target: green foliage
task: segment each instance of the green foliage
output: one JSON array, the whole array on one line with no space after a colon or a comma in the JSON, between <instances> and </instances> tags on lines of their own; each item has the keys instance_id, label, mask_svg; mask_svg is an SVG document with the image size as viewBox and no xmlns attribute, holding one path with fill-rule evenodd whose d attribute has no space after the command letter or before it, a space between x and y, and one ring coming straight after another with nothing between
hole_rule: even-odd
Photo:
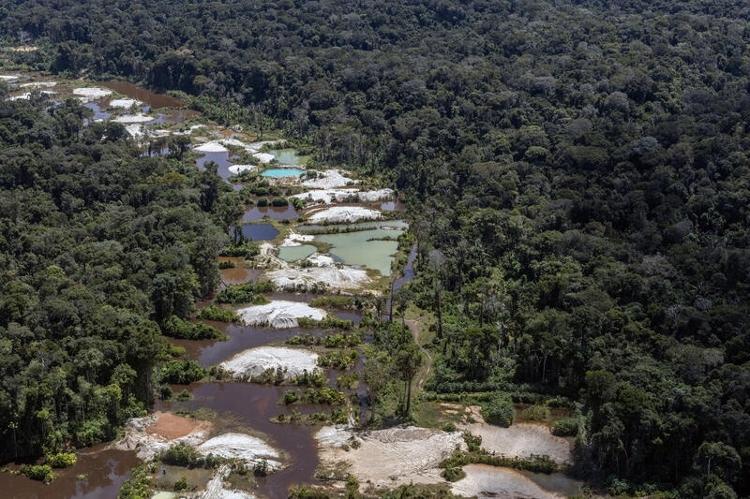
<instances>
[{"instance_id":1,"label":"green foliage","mask_svg":"<svg viewBox=\"0 0 750 499\"><path fill-rule=\"evenodd\" d=\"M547 456L532 455L525 458L491 454L484 451L463 452L457 450L448 458L439 464L442 469L460 468L468 464L482 464L500 467L507 467L539 473L549 474L558 472L560 468L552 459Z\"/></svg>"},{"instance_id":2,"label":"green foliage","mask_svg":"<svg viewBox=\"0 0 750 499\"><path fill-rule=\"evenodd\" d=\"M320 355L317 362L320 367L331 368L341 370L349 369L355 364L359 356L358 352L355 350L346 349L342 350L337 350L326 352Z\"/></svg>"},{"instance_id":3,"label":"green foliage","mask_svg":"<svg viewBox=\"0 0 750 499\"><path fill-rule=\"evenodd\" d=\"M578 434L579 424L578 418L574 417L560 419L554 422L551 428L551 431L553 435L564 437L567 436L575 436Z\"/></svg>"},{"instance_id":4,"label":"green foliage","mask_svg":"<svg viewBox=\"0 0 750 499\"><path fill-rule=\"evenodd\" d=\"M249 283L230 285L220 291L216 298L217 303L244 304L261 304L268 303L268 300L261 294L273 291L273 285L268 281L259 281Z\"/></svg>"},{"instance_id":5,"label":"green foliage","mask_svg":"<svg viewBox=\"0 0 750 499\"><path fill-rule=\"evenodd\" d=\"M450 482L454 482L464 478L466 474L461 467L450 467L442 469L441 476L445 479Z\"/></svg>"},{"instance_id":6,"label":"green foliage","mask_svg":"<svg viewBox=\"0 0 750 499\"><path fill-rule=\"evenodd\" d=\"M77 461L77 455L73 452L60 452L55 454L47 455L45 459L46 463L53 468L67 468L73 466Z\"/></svg>"},{"instance_id":7,"label":"green foliage","mask_svg":"<svg viewBox=\"0 0 750 499\"><path fill-rule=\"evenodd\" d=\"M199 365L195 360L172 360L159 367L159 375L162 382L170 384L189 384L198 381L207 375L206 370Z\"/></svg>"},{"instance_id":8,"label":"green foliage","mask_svg":"<svg viewBox=\"0 0 750 499\"><path fill-rule=\"evenodd\" d=\"M353 328L353 322L350 320L340 319L330 315L321 320L316 320L305 317L298 318L299 327L304 328L338 329L347 330Z\"/></svg>"},{"instance_id":9,"label":"green foliage","mask_svg":"<svg viewBox=\"0 0 750 499\"><path fill-rule=\"evenodd\" d=\"M362 337L360 333L356 332L350 333L339 333L329 334L325 336L316 336L307 334L291 336L285 343L292 345L317 346L324 346L327 348L351 348L362 344Z\"/></svg>"},{"instance_id":10,"label":"green foliage","mask_svg":"<svg viewBox=\"0 0 750 499\"><path fill-rule=\"evenodd\" d=\"M152 479L150 467L147 463L136 466L131 472L130 478L123 483L118 494L118 499L149 499L152 495Z\"/></svg>"},{"instance_id":11,"label":"green foliage","mask_svg":"<svg viewBox=\"0 0 750 499\"><path fill-rule=\"evenodd\" d=\"M550 412L549 408L545 405L540 404L536 404L523 409L520 415L520 419L527 421L543 422L548 420L550 417Z\"/></svg>"},{"instance_id":12,"label":"green foliage","mask_svg":"<svg viewBox=\"0 0 750 499\"><path fill-rule=\"evenodd\" d=\"M201 319L223 322L235 322L238 318L234 310L227 308L220 307L216 305L208 305L198 311L197 317Z\"/></svg>"},{"instance_id":13,"label":"green foliage","mask_svg":"<svg viewBox=\"0 0 750 499\"><path fill-rule=\"evenodd\" d=\"M511 425L513 421L514 412L512 399L508 394L499 392L494 394L491 398L482 404L482 415L487 422L496 425L507 427Z\"/></svg>"},{"instance_id":14,"label":"green foliage","mask_svg":"<svg viewBox=\"0 0 750 499\"><path fill-rule=\"evenodd\" d=\"M51 465L47 464L42 464L38 465L23 465L20 469L20 473L31 479L48 483L52 481L55 477L55 473L54 473Z\"/></svg>"},{"instance_id":15,"label":"green foliage","mask_svg":"<svg viewBox=\"0 0 750 499\"><path fill-rule=\"evenodd\" d=\"M202 457L195 448L185 443L180 442L171 446L159 455L159 459L166 464L191 468L195 466L202 461Z\"/></svg>"},{"instance_id":16,"label":"green foliage","mask_svg":"<svg viewBox=\"0 0 750 499\"><path fill-rule=\"evenodd\" d=\"M259 254L259 248L257 243L250 241L244 241L239 243L235 243L225 246L221 251L221 256L252 258Z\"/></svg>"},{"instance_id":17,"label":"green foliage","mask_svg":"<svg viewBox=\"0 0 750 499\"><path fill-rule=\"evenodd\" d=\"M192 322L181 319L175 316L171 316L165 323L162 328L165 335L175 338L194 340L215 339L222 339L226 337L221 331L214 327L200 322Z\"/></svg>"}]
</instances>

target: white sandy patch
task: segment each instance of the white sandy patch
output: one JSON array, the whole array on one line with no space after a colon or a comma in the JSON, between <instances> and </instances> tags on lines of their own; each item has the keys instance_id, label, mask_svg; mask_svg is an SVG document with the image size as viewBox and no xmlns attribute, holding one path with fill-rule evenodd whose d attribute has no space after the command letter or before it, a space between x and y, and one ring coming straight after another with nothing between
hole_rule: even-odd
<instances>
[{"instance_id":1,"label":"white sandy patch","mask_svg":"<svg viewBox=\"0 0 750 499\"><path fill-rule=\"evenodd\" d=\"M377 220L382 218L382 213L377 210L356 206L336 206L309 213L308 220L313 223L352 223L367 220Z\"/></svg>"},{"instance_id":2,"label":"white sandy patch","mask_svg":"<svg viewBox=\"0 0 750 499\"><path fill-rule=\"evenodd\" d=\"M240 147L244 148L248 146L241 140L234 138L226 138L228 139L223 139L219 141L221 143L226 146Z\"/></svg>"},{"instance_id":3,"label":"white sandy patch","mask_svg":"<svg viewBox=\"0 0 750 499\"><path fill-rule=\"evenodd\" d=\"M299 327L298 319L304 317L316 320L323 320L327 315L325 310L309 306L307 303L282 300L274 300L267 304L252 306L240 309L237 312L244 324L252 326L262 326L267 325L277 329Z\"/></svg>"},{"instance_id":4,"label":"white sandy patch","mask_svg":"<svg viewBox=\"0 0 750 499\"><path fill-rule=\"evenodd\" d=\"M195 147L194 150L199 152L212 153L219 153L228 152L228 149L218 142L208 142Z\"/></svg>"},{"instance_id":5,"label":"white sandy patch","mask_svg":"<svg viewBox=\"0 0 750 499\"><path fill-rule=\"evenodd\" d=\"M236 165L231 165L227 168L229 172L235 175L248 171L253 171L257 168L255 165L243 164Z\"/></svg>"},{"instance_id":6,"label":"white sandy patch","mask_svg":"<svg viewBox=\"0 0 750 499\"><path fill-rule=\"evenodd\" d=\"M291 196L291 197L300 199L308 204L317 203L330 204L350 201L351 202L374 202L387 200L393 198L395 192L391 189L383 189L367 191L363 191L353 188L344 188L340 189L333 189L313 190Z\"/></svg>"},{"instance_id":7,"label":"white sandy patch","mask_svg":"<svg viewBox=\"0 0 750 499\"><path fill-rule=\"evenodd\" d=\"M275 249L274 245L268 242L264 242L259 245L259 256L273 256Z\"/></svg>"},{"instance_id":8,"label":"white sandy patch","mask_svg":"<svg viewBox=\"0 0 750 499\"><path fill-rule=\"evenodd\" d=\"M292 379L306 372L311 373L317 368L318 355L308 350L282 347L258 347L246 350L236 355L229 360L221 363L220 366L237 378L243 380L258 376L270 369L280 369L284 371L286 379Z\"/></svg>"},{"instance_id":9,"label":"white sandy patch","mask_svg":"<svg viewBox=\"0 0 750 499\"><path fill-rule=\"evenodd\" d=\"M126 130L132 137L136 138L141 136L144 135L143 128L144 127L140 124L132 124L124 126Z\"/></svg>"},{"instance_id":10,"label":"white sandy patch","mask_svg":"<svg viewBox=\"0 0 750 499\"><path fill-rule=\"evenodd\" d=\"M150 460L161 452L178 443L185 443L194 447L205 441L211 428L211 423L204 421L198 422L192 432L178 438L170 439L156 433L147 431L157 423L162 413L155 414L140 418L134 418L128 421L125 426L125 436L119 441L114 444L115 448L122 450L136 450L139 458L143 460Z\"/></svg>"},{"instance_id":11,"label":"white sandy patch","mask_svg":"<svg viewBox=\"0 0 750 499\"><path fill-rule=\"evenodd\" d=\"M271 140L269 141L259 141L251 143L245 145L245 149L249 152L254 153L259 152L262 147L267 146L275 146L284 142L281 140Z\"/></svg>"},{"instance_id":12,"label":"white sandy patch","mask_svg":"<svg viewBox=\"0 0 750 499\"><path fill-rule=\"evenodd\" d=\"M314 235L306 235L290 232L283 241L280 246L284 247L299 246L304 243L310 242L314 239Z\"/></svg>"},{"instance_id":13,"label":"white sandy patch","mask_svg":"<svg viewBox=\"0 0 750 499\"><path fill-rule=\"evenodd\" d=\"M81 97L85 100L94 100L106 97L112 94L112 90L96 87L83 87L79 88L75 88L72 93L77 96Z\"/></svg>"},{"instance_id":14,"label":"white sandy patch","mask_svg":"<svg viewBox=\"0 0 750 499\"><path fill-rule=\"evenodd\" d=\"M315 189L330 189L343 187L351 183L355 183L358 182L344 175L347 173L337 169L331 169L316 173L319 175L316 178L303 181L301 185L308 188Z\"/></svg>"},{"instance_id":15,"label":"white sandy patch","mask_svg":"<svg viewBox=\"0 0 750 499\"><path fill-rule=\"evenodd\" d=\"M211 480L207 483L204 491L197 496L198 499L254 499L254 496L246 492L232 489L225 486L225 481L231 472L231 467L225 463L219 467Z\"/></svg>"},{"instance_id":16,"label":"white sandy patch","mask_svg":"<svg viewBox=\"0 0 750 499\"><path fill-rule=\"evenodd\" d=\"M451 485L453 494L469 497L488 498L525 498L548 499L568 497L568 494L562 494L546 490L525 475L516 470L479 464L472 464L462 467L467 476ZM579 483L569 479L564 479L569 489L581 488Z\"/></svg>"},{"instance_id":17,"label":"white sandy patch","mask_svg":"<svg viewBox=\"0 0 750 499\"><path fill-rule=\"evenodd\" d=\"M348 267L342 267L282 268L267 272L266 276L272 281L278 289L293 291L303 291L312 290L317 287L330 288L337 290L357 290L370 283L370 279L365 270Z\"/></svg>"},{"instance_id":18,"label":"white sandy patch","mask_svg":"<svg viewBox=\"0 0 750 499\"><path fill-rule=\"evenodd\" d=\"M6 100L11 101L23 100L27 100L30 99L31 95L28 91L24 93L8 97Z\"/></svg>"},{"instance_id":19,"label":"white sandy patch","mask_svg":"<svg viewBox=\"0 0 750 499\"><path fill-rule=\"evenodd\" d=\"M57 81L39 81L35 82L31 82L20 84L19 87L24 88L30 88L34 89L41 88L49 88L53 87L57 85Z\"/></svg>"},{"instance_id":20,"label":"white sandy patch","mask_svg":"<svg viewBox=\"0 0 750 499\"><path fill-rule=\"evenodd\" d=\"M324 465L334 466L338 463L342 462L348 465L348 469L360 482L361 486L388 487L409 483L418 483L427 484L445 482L440 476L439 463L450 455L456 447L466 448L461 432L447 432L410 426L403 428L393 428L369 432L355 435L344 427L324 427L315 435L318 441L321 461ZM353 437L360 441L359 447L354 448L349 443ZM344 444L350 449L345 451Z\"/></svg>"},{"instance_id":21,"label":"white sandy patch","mask_svg":"<svg viewBox=\"0 0 750 499\"><path fill-rule=\"evenodd\" d=\"M146 123L153 121L156 118L140 113L129 115L123 115L116 118L112 121L119 123L125 124Z\"/></svg>"},{"instance_id":22,"label":"white sandy patch","mask_svg":"<svg viewBox=\"0 0 750 499\"><path fill-rule=\"evenodd\" d=\"M108 104L110 108L123 109L129 109L136 105L140 107L143 103L137 100L128 98L122 99L115 99L111 100Z\"/></svg>"},{"instance_id":23,"label":"white sandy patch","mask_svg":"<svg viewBox=\"0 0 750 499\"><path fill-rule=\"evenodd\" d=\"M546 455L558 464L572 464L573 460L572 451L572 444L564 438L553 435L547 426L537 424L521 423L514 424L507 428L479 422L461 426L471 433L482 437L482 447L488 451L513 457L529 457L533 455Z\"/></svg>"},{"instance_id":24,"label":"white sandy patch","mask_svg":"<svg viewBox=\"0 0 750 499\"><path fill-rule=\"evenodd\" d=\"M201 454L206 455L211 454L229 459L239 459L249 464L254 464L266 459L269 469L277 469L281 467L280 456L279 452L261 439L247 434L239 433L225 433L212 438L199 445L197 449Z\"/></svg>"},{"instance_id":25,"label":"white sandy patch","mask_svg":"<svg viewBox=\"0 0 750 499\"><path fill-rule=\"evenodd\" d=\"M274 158L275 156L269 153L265 153L257 152L252 154L255 158L259 160L261 163L266 164L270 163Z\"/></svg>"},{"instance_id":26,"label":"white sandy patch","mask_svg":"<svg viewBox=\"0 0 750 499\"><path fill-rule=\"evenodd\" d=\"M14 75L0 75L0 81L4 81L8 82L17 80L21 76L17 75L13 74Z\"/></svg>"},{"instance_id":27,"label":"white sandy patch","mask_svg":"<svg viewBox=\"0 0 750 499\"><path fill-rule=\"evenodd\" d=\"M336 264L332 256L318 253L313 253L315 254L309 256L306 260L313 266L318 267L332 267Z\"/></svg>"}]
</instances>

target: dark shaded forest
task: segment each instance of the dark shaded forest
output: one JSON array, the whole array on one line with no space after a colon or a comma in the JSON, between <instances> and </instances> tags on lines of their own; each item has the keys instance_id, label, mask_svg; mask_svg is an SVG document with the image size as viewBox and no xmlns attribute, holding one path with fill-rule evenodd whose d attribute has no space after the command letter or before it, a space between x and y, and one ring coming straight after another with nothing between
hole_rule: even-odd
<instances>
[{"instance_id":1,"label":"dark shaded forest","mask_svg":"<svg viewBox=\"0 0 750 499\"><path fill-rule=\"evenodd\" d=\"M750 494L750 333L748 329L749 242L750 5L744 1L471 1L357 1L130 1L126 2L29 0L0 7L0 30L9 38L42 44L45 50L17 56L33 66L62 73L126 77L161 90L178 90L193 96L192 105L224 124L268 122L318 146L318 160L387 175L411 200L419 246L419 277L409 290L412 299L436 314L436 372L429 389L438 394L518 389L577 400L586 423L578 432L579 464L623 492L675 487L683 497L732 497ZM37 226L67 206L96 204L99 210L86 227L95 230L97 217L112 216L96 189L67 201L67 189L53 172L33 176L32 185L4 196L39 195L51 208L28 223ZM65 267L55 251L23 275L40 277L40 285L3 277L4 297L13 286L32 287L37 295L53 261L71 281L96 279L96 273ZM131 264L151 276L164 271L157 256L147 250ZM120 194L145 211L168 200L107 191L110 200ZM140 293L122 291L141 315L150 306ZM118 352L132 366L149 354ZM34 140L65 141L63 134L32 134ZM43 294L24 307L40 307ZM5 236L4 247L18 239Z\"/></svg>"}]
</instances>

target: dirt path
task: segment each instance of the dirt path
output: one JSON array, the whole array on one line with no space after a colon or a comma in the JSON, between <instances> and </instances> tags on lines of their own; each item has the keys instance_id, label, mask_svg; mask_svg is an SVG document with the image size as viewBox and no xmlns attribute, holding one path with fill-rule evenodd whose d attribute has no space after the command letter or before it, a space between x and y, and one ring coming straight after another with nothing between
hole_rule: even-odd
<instances>
[{"instance_id":1,"label":"dirt path","mask_svg":"<svg viewBox=\"0 0 750 499\"><path fill-rule=\"evenodd\" d=\"M415 342L418 345L424 356L424 361L419 371L416 376L416 387L418 390L422 390L424 384L430 377L433 364L433 357L427 349L423 347L422 340L422 329L423 325L421 321L417 319L408 319L404 321L411 332Z\"/></svg>"}]
</instances>

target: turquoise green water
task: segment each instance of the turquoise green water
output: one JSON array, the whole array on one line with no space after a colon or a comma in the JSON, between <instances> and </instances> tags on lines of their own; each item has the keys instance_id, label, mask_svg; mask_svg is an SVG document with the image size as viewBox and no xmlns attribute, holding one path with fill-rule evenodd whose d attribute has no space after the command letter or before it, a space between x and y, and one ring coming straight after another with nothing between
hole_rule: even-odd
<instances>
[{"instance_id":1,"label":"turquoise green water","mask_svg":"<svg viewBox=\"0 0 750 499\"><path fill-rule=\"evenodd\" d=\"M391 276L391 263L398 247L397 240L370 240L372 239L391 238L396 239L403 231L392 229L374 229L345 233L317 235L316 240L331 244L330 254L340 259L347 264L363 266L378 271L384 276Z\"/></svg>"},{"instance_id":2,"label":"turquoise green water","mask_svg":"<svg viewBox=\"0 0 750 499\"><path fill-rule=\"evenodd\" d=\"M274 155L276 161L283 165L300 166L304 164L307 158L306 156L302 156L298 155L297 150L292 148L286 148L284 149L270 150L269 153Z\"/></svg>"},{"instance_id":3,"label":"turquoise green water","mask_svg":"<svg viewBox=\"0 0 750 499\"><path fill-rule=\"evenodd\" d=\"M282 246L279 250L279 258L288 262L292 262L308 257L316 251L316 246L302 244L299 246Z\"/></svg>"},{"instance_id":4,"label":"turquoise green water","mask_svg":"<svg viewBox=\"0 0 750 499\"><path fill-rule=\"evenodd\" d=\"M262 172L260 176L275 178L291 177L295 177L300 175L305 171L298 168L271 168Z\"/></svg>"}]
</instances>

